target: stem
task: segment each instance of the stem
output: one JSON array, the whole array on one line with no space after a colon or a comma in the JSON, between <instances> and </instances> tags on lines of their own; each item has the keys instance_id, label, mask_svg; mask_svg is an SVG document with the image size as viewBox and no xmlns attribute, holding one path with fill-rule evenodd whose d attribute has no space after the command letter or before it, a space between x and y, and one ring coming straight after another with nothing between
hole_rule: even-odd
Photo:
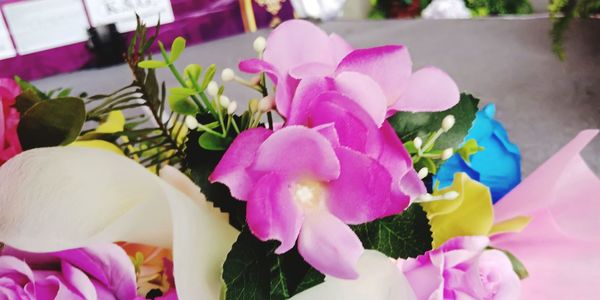
<instances>
[{"instance_id":1,"label":"stem","mask_svg":"<svg viewBox=\"0 0 600 300\"><path fill-rule=\"evenodd\" d=\"M424 145L424 146L419 149L417 154L420 156L423 156L423 151L427 151L434 143L441 135L444 131L440 128L434 135L430 137Z\"/></svg>"},{"instance_id":2,"label":"stem","mask_svg":"<svg viewBox=\"0 0 600 300\"><path fill-rule=\"evenodd\" d=\"M168 66L169 69L181 86L184 87L188 88L187 83L186 85L185 81L179 72L175 67L169 60L168 56L165 49L163 48L161 43L160 52ZM206 111L206 108L202 106L199 99L194 95L190 96L194 102L199 108L202 111Z\"/></svg>"}]
</instances>

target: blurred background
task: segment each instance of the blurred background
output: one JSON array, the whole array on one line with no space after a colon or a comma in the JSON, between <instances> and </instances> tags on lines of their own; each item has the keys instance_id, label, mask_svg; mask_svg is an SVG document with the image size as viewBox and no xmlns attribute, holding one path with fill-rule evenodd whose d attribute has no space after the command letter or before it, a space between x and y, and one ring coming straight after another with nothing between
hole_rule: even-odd
<instances>
[{"instance_id":1,"label":"blurred background","mask_svg":"<svg viewBox=\"0 0 600 300\"><path fill-rule=\"evenodd\" d=\"M31 81L43 91L71 87L74 93L86 92L90 95L111 92L131 82L131 74L121 58L136 27L135 13L150 26L161 22L159 39L168 46L176 36L183 36L190 46L176 64L181 68L192 63L203 65L216 64L220 70L228 67L236 69L239 60L255 56L251 43L258 36L268 36L269 29L288 19L301 18L312 20L328 32L336 32L357 48L388 44L405 44L410 51L415 67L433 65L442 68L455 79L462 91L472 93L486 103L497 103L497 116L509 130L511 139L519 145L523 153L525 174L529 173L583 128L600 128L600 0L0 0L0 77L19 77ZM600 142L596 141L585 153L586 159L600 172ZM248 91L240 86L227 86L227 94L241 103L248 100ZM169 86L177 86L176 80L166 71L160 69L157 76Z\"/></svg>"}]
</instances>

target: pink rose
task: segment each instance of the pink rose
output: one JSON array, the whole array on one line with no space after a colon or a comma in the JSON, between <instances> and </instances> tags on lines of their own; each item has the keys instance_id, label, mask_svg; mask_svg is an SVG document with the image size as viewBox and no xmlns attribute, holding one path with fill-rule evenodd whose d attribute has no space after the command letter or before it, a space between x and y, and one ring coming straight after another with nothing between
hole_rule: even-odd
<instances>
[{"instance_id":1,"label":"pink rose","mask_svg":"<svg viewBox=\"0 0 600 300\"><path fill-rule=\"evenodd\" d=\"M106 299L133 299L136 295L136 285L134 267L126 253L119 246L112 244L48 253L29 253L6 247L0 251L0 299L35 299L40 300L63 299L83 300Z\"/></svg>"},{"instance_id":2,"label":"pink rose","mask_svg":"<svg viewBox=\"0 0 600 300\"><path fill-rule=\"evenodd\" d=\"M466 299L485 300L518 299L520 294L520 281L517 275L513 270L512 265L506 254L498 250L486 250L490 240L486 237L478 236L476 237L459 237L449 240L439 248L430 251L414 259L399 260L398 265L405 275L419 300Z\"/></svg>"},{"instance_id":3,"label":"pink rose","mask_svg":"<svg viewBox=\"0 0 600 300\"><path fill-rule=\"evenodd\" d=\"M13 79L0 78L0 158L0 166L9 159L22 151L17 132L17 128L20 116L18 111L13 107L15 103L16 98L20 93L20 89L17 83Z\"/></svg>"}]
</instances>

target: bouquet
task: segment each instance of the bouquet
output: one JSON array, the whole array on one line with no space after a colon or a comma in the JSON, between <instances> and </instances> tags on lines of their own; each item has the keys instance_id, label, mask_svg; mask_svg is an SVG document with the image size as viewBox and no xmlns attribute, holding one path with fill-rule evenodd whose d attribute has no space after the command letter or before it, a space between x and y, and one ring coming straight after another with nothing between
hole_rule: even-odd
<instances>
[{"instance_id":1,"label":"bouquet","mask_svg":"<svg viewBox=\"0 0 600 300\"><path fill-rule=\"evenodd\" d=\"M504 299L595 299L600 292L599 211L600 179L589 169L579 154L599 131L585 130L521 182L520 152L500 122L494 119L495 105L479 106L477 97L461 92L449 75L434 66L413 71L408 49L396 44L356 50L336 34L328 34L309 22L294 19L283 23L266 38L257 38L252 45L258 56L239 62L239 68L246 76L225 67L217 84L216 66L189 65L180 71L175 63L185 48L185 39L176 38L168 51L162 43L160 60L146 52L158 38L141 23L124 57L132 72L133 81L119 90L100 95L72 95L70 88L44 92L18 78L0 80L0 263L0 294L2 299ZM248 106L226 97L225 85L240 84L248 87ZM157 68L169 69L181 86L168 88L155 77Z\"/></svg>"}]
</instances>

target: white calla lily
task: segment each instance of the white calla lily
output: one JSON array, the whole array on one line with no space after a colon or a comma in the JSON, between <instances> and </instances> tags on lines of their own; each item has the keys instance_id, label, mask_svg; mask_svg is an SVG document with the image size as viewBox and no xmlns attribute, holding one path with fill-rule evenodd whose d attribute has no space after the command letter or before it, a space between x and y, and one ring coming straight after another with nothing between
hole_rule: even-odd
<instances>
[{"instance_id":1,"label":"white calla lily","mask_svg":"<svg viewBox=\"0 0 600 300\"><path fill-rule=\"evenodd\" d=\"M347 280L326 276L325 282L309 289L293 297L292 300L310 300L314 299L343 300L362 300L366 299L383 300L415 300L417 299L409 283L403 274L396 265L396 261L375 250L366 250L359 260L357 267L359 278L354 280Z\"/></svg>"},{"instance_id":2,"label":"white calla lily","mask_svg":"<svg viewBox=\"0 0 600 300\"><path fill-rule=\"evenodd\" d=\"M221 266L237 235L237 231L228 224L226 217L208 203L198 188L184 175L170 167L161 170L162 180L132 160L103 150L75 147L52 147L27 151L12 159L0 167L0 241L17 248L33 252L48 252L118 241L136 242L173 249L175 279L180 299L218 299L221 287Z\"/></svg>"}]
</instances>

